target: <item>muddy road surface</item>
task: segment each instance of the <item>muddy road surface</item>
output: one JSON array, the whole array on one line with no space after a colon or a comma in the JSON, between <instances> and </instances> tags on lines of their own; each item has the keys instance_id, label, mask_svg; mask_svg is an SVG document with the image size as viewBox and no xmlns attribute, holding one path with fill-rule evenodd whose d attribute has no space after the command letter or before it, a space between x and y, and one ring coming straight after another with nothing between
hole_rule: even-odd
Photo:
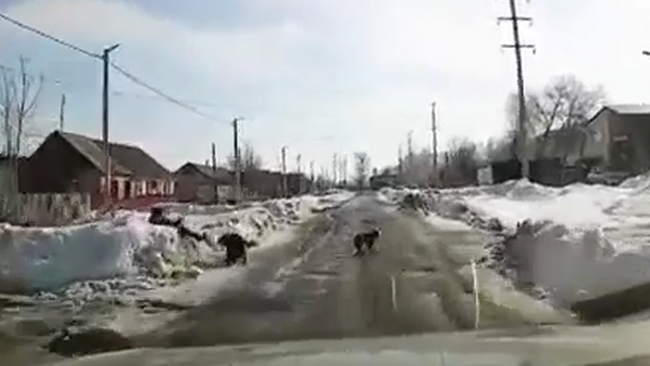
<instances>
[{"instance_id":1,"label":"muddy road surface","mask_svg":"<svg viewBox=\"0 0 650 366\"><path fill-rule=\"evenodd\" d=\"M176 296L176 305L188 307L183 314L159 324L155 329L134 336L139 344L145 346L174 347L323 338L366 337L475 329L476 313L472 276L467 275L469 261L489 238L485 234L448 225L426 223L417 213L398 210L369 195L357 197L341 207L322 214L305 224L292 242L258 253L252 257L250 267L242 277L227 284L207 300L198 304L189 296ZM494 276L481 272L481 278L492 278L491 288L480 295L479 328L505 328L564 322L563 317L548 308L536 308L535 302L521 294L514 295L494 281ZM358 257L353 257L352 235L377 225L383 230L375 252Z\"/></svg>"}]
</instances>

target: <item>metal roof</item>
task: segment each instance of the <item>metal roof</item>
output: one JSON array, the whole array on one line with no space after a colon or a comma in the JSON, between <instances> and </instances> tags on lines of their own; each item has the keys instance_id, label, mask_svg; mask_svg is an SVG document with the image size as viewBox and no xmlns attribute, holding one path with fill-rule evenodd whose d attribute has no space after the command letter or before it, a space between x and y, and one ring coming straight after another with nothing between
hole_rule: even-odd
<instances>
[{"instance_id":1,"label":"metal roof","mask_svg":"<svg viewBox=\"0 0 650 366\"><path fill-rule=\"evenodd\" d=\"M111 157L111 169L113 174L122 175L130 175L142 178L146 178L165 179L171 176L170 172L152 157L139 147L131 145L115 143L110 142L109 145L109 150ZM58 134L98 169L104 173L105 171L105 163L103 151L103 141L82 135L66 132L55 131L53 134Z\"/></svg>"},{"instance_id":2,"label":"metal roof","mask_svg":"<svg viewBox=\"0 0 650 366\"><path fill-rule=\"evenodd\" d=\"M636 115L641 114L650 114L650 104L615 104L611 105L607 105L604 107L610 109L618 114L624 114L628 115L632 114Z\"/></svg>"}]
</instances>

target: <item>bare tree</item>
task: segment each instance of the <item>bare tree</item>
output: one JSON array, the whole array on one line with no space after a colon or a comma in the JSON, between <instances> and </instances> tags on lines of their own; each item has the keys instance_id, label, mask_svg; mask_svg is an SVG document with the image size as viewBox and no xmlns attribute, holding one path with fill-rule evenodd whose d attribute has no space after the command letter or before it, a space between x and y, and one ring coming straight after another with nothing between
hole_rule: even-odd
<instances>
[{"instance_id":1,"label":"bare tree","mask_svg":"<svg viewBox=\"0 0 650 366\"><path fill-rule=\"evenodd\" d=\"M240 152L241 166L242 171L247 172L245 171L259 170L263 167L263 162L262 157L256 153L251 143L246 142ZM229 168L234 170L236 168L236 164L234 156L230 155L227 160Z\"/></svg>"},{"instance_id":2,"label":"bare tree","mask_svg":"<svg viewBox=\"0 0 650 366\"><path fill-rule=\"evenodd\" d=\"M500 161L507 160L514 157L515 151L514 141L515 135L514 131L508 131L505 136L490 138L485 145L483 154L485 159L489 162Z\"/></svg>"},{"instance_id":3,"label":"bare tree","mask_svg":"<svg viewBox=\"0 0 650 366\"><path fill-rule=\"evenodd\" d=\"M355 170L355 181L358 189L360 190L364 188L366 184L368 178L370 167L370 159L367 153L363 152L354 152Z\"/></svg>"},{"instance_id":4,"label":"bare tree","mask_svg":"<svg viewBox=\"0 0 650 366\"><path fill-rule=\"evenodd\" d=\"M446 155L446 160L443 171L443 183L448 186L459 186L473 184L477 183L478 153L478 148L475 143L465 138L461 138L455 137L449 143Z\"/></svg>"},{"instance_id":5,"label":"bare tree","mask_svg":"<svg viewBox=\"0 0 650 366\"><path fill-rule=\"evenodd\" d=\"M25 133L30 127L43 84L43 75L36 78L27 71L28 60L20 56L18 69L0 68L0 121L2 125L0 129L0 154L7 158L9 163L2 179L8 197L13 197L8 208L13 210L18 209L16 197L19 190L18 177L19 168L18 163L25 144Z\"/></svg>"},{"instance_id":6,"label":"bare tree","mask_svg":"<svg viewBox=\"0 0 650 366\"><path fill-rule=\"evenodd\" d=\"M564 128L579 128L603 105L606 99L604 91L602 87L589 88L573 75L564 75L553 78L540 92L531 93L527 96L528 122L528 137L536 137L537 146L535 151L538 156L544 151L548 137L553 130ZM516 115L516 96L511 95L508 100L506 109L511 123Z\"/></svg>"}]
</instances>

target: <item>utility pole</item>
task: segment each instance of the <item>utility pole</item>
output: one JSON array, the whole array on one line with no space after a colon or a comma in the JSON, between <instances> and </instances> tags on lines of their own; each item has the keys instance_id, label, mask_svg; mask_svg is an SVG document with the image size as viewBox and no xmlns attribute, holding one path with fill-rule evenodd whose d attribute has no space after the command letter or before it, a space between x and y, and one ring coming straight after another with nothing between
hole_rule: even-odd
<instances>
[{"instance_id":1,"label":"utility pole","mask_svg":"<svg viewBox=\"0 0 650 366\"><path fill-rule=\"evenodd\" d=\"M286 151L287 147L282 145L281 152L282 176L282 189L284 198L288 197L288 189L286 171Z\"/></svg>"},{"instance_id":2,"label":"utility pole","mask_svg":"<svg viewBox=\"0 0 650 366\"><path fill-rule=\"evenodd\" d=\"M344 186L347 186L348 170L348 165L347 155L344 155L342 160L341 163L341 171L343 183Z\"/></svg>"},{"instance_id":3,"label":"utility pole","mask_svg":"<svg viewBox=\"0 0 650 366\"><path fill-rule=\"evenodd\" d=\"M119 43L115 45L105 48L102 55L103 67L103 82L102 105L102 133L105 173L105 193L105 204L111 204L111 182L112 172L109 142L109 77L110 53L119 47Z\"/></svg>"},{"instance_id":4,"label":"utility pole","mask_svg":"<svg viewBox=\"0 0 650 366\"><path fill-rule=\"evenodd\" d=\"M241 185L241 161L239 145L239 121L244 119L241 117L235 117L232 123L233 129L233 144L235 163L235 201L240 202L242 197L241 196L242 192Z\"/></svg>"},{"instance_id":5,"label":"utility pole","mask_svg":"<svg viewBox=\"0 0 650 366\"><path fill-rule=\"evenodd\" d=\"M302 177L301 160L302 156L299 153L296 157L297 173L299 181L299 191L298 193L299 195L303 193L303 181Z\"/></svg>"},{"instance_id":6,"label":"utility pole","mask_svg":"<svg viewBox=\"0 0 650 366\"><path fill-rule=\"evenodd\" d=\"M521 165L521 172L522 178L529 178L530 169L527 151L527 125L526 104L521 49L525 48L532 49L535 54L535 46L531 44L520 44L519 23L521 21L533 22L531 17L520 17L517 15L516 0L509 0L511 17L498 17L498 23L505 21L510 21L512 25L513 36L514 44L508 44L502 45L502 48L511 48L515 50L517 74L518 94L518 133L515 141Z\"/></svg>"},{"instance_id":7,"label":"utility pole","mask_svg":"<svg viewBox=\"0 0 650 366\"><path fill-rule=\"evenodd\" d=\"M329 184L329 179L328 172L325 166L321 166L320 171L320 177L323 178L319 180L321 180L321 185L320 189L325 189L330 183Z\"/></svg>"},{"instance_id":8,"label":"utility pole","mask_svg":"<svg viewBox=\"0 0 650 366\"><path fill-rule=\"evenodd\" d=\"M62 93L61 97L60 106L59 125L59 131L63 132L64 128L65 114L66 96L65 93Z\"/></svg>"},{"instance_id":9,"label":"utility pole","mask_svg":"<svg viewBox=\"0 0 650 366\"><path fill-rule=\"evenodd\" d=\"M402 145L400 144L398 148L398 180L401 182L399 183L403 183L403 158Z\"/></svg>"},{"instance_id":10,"label":"utility pole","mask_svg":"<svg viewBox=\"0 0 650 366\"><path fill-rule=\"evenodd\" d=\"M296 171L299 175L301 172L301 154L297 154L296 159Z\"/></svg>"},{"instance_id":11,"label":"utility pole","mask_svg":"<svg viewBox=\"0 0 650 366\"><path fill-rule=\"evenodd\" d=\"M414 160L413 143L412 139L413 131L409 131L407 135L407 163L408 165L406 170L407 180L407 181L410 185L413 181L414 175L413 177L414 169Z\"/></svg>"},{"instance_id":12,"label":"utility pole","mask_svg":"<svg viewBox=\"0 0 650 366\"><path fill-rule=\"evenodd\" d=\"M311 188L311 192L313 193L315 189L315 174L314 167L314 163L313 159L310 163L310 174Z\"/></svg>"},{"instance_id":13,"label":"utility pole","mask_svg":"<svg viewBox=\"0 0 650 366\"><path fill-rule=\"evenodd\" d=\"M337 164L338 159L338 155L335 153L333 155L332 166L332 170L333 184L335 188L338 183Z\"/></svg>"},{"instance_id":14,"label":"utility pole","mask_svg":"<svg viewBox=\"0 0 650 366\"><path fill-rule=\"evenodd\" d=\"M431 103L432 111L431 109L432 127L432 174L433 182L434 186L438 186L439 181L438 172L438 157L437 134L436 109L436 102Z\"/></svg>"},{"instance_id":15,"label":"utility pole","mask_svg":"<svg viewBox=\"0 0 650 366\"><path fill-rule=\"evenodd\" d=\"M218 190L217 169L216 148L216 144L213 142L211 145L211 159L213 175L214 183L214 199L215 203L218 203L219 197Z\"/></svg>"}]
</instances>

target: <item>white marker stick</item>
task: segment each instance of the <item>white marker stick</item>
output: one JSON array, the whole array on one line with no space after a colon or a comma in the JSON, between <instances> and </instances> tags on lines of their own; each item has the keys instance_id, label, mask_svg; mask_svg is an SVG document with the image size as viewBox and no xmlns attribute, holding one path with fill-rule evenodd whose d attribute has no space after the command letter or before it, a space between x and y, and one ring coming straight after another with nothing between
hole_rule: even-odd
<instances>
[{"instance_id":1,"label":"white marker stick","mask_svg":"<svg viewBox=\"0 0 650 366\"><path fill-rule=\"evenodd\" d=\"M393 310L397 310L397 306L396 287L396 283L395 276L392 276L390 277L391 281L391 298Z\"/></svg>"},{"instance_id":2,"label":"white marker stick","mask_svg":"<svg viewBox=\"0 0 650 366\"><path fill-rule=\"evenodd\" d=\"M473 287L475 307L475 329L479 329L480 313L480 306L479 293L478 278L476 262L473 259L471 262L471 267L473 279Z\"/></svg>"}]
</instances>

